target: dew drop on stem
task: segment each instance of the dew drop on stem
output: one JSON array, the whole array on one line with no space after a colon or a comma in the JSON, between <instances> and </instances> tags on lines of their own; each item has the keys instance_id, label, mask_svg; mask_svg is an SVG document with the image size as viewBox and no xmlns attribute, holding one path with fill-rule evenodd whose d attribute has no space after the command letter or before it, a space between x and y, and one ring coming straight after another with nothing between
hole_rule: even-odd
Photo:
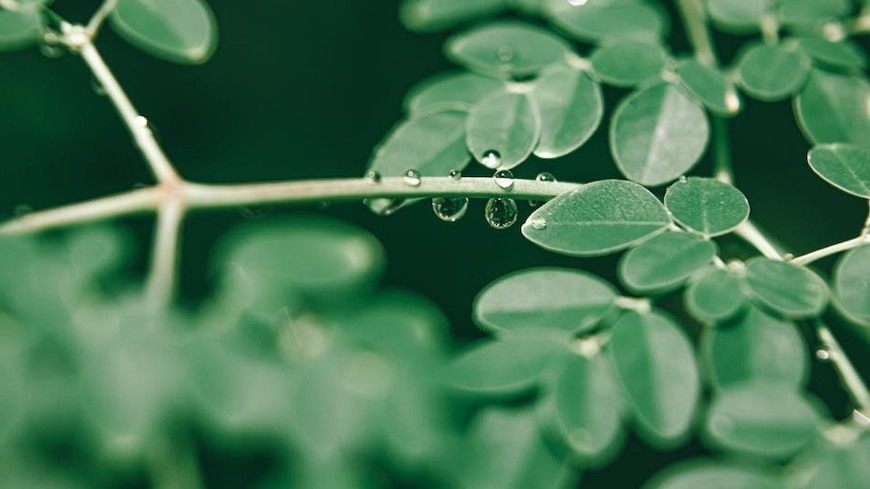
<instances>
[{"instance_id":1,"label":"dew drop on stem","mask_svg":"<svg viewBox=\"0 0 870 489\"><path fill-rule=\"evenodd\" d=\"M815 356L819 361L826 362L830 360L832 355L831 354L830 350L823 348L821 348L817 350L816 349Z\"/></svg>"},{"instance_id":2,"label":"dew drop on stem","mask_svg":"<svg viewBox=\"0 0 870 489\"><path fill-rule=\"evenodd\" d=\"M95 94L99 96L105 96L107 93L104 87L97 79L92 77L91 80L91 87Z\"/></svg>"},{"instance_id":3,"label":"dew drop on stem","mask_svg":"<svg viewBox=\"0 0 870 489\"><path fill-rule=\"evenodd\" d=\"M462 218L466 213L469 205L469 199L466 197L455 197L451 198L432 198L432 209L436 216L441 220L447 222L455 222Z\"/></svg>"},{"instance_id":4,"label":"dew drop on stem","mask_svg":"<svg viewBox=\"0 0 870 489\"><path fill-rule=\"evenodd\" d=\"M461 180L462 176L462 175L461 171L457 170L451 170L449 174L449 177L453 180L457 181Z\"/></svg>"},{"instance_id":5,"label":"dew drop on stem","mask_svg":"<svg viewBox=\"0 0 870 489\"><path fill-rule=\"evenodd\" d=\"M365 178L369 183L374 184L380 183L382 179L382 177L380 173L374 170L370 170L365 174Z\"/></svg>"},{"instance_id":6,"label":"dew drop on stem","mask_svg":"<svg viewBox=\"0 0 870 489\"><path fill-rule=\"evenodd\" d=\"M557 181L555 177L552 173L546 172L542 172L536 176L536 180L542 182L555 182Z\"/></svg>"},{"instance_id":7,"label":"dew drop on stem","mask_svg":"<svg viewBox=\"0 0 870 489\"><path fill-rule=\"evenodd\" d=\"M501 170L496 172L493 176L495 182L501 189L509 190L513 187L514 183L514 178L512 173L508 170Z\"/></svg>"},{"instance_id":8,"label":"dew drop on stem","mask_svg":"<svg viewBox=\"0 0 870 489\"><path fill-rule=\"evenodd\" d=\"M408 169L404 175L404 184L415 187L421 185L421 175L419 171L412 169Z\"/></svg>"},{"instance_id":9,"label":"dew drop on stem","mask_svg":"<svg viewBox=\"0 0 870 489\"><path fill-rule=\"evenodd\" d=\"M483 153L481 160L480 159L481 163L487 167L494 169L500 166L502 161L501 156L499 152L495 150L488 150Z\"/></svg>"},{"instance_id":10,"label":"dew drop on stem","mask_svg":"<svg viewBox=\"0 0 870 489\"><path fill-rule=\"evenodd\" d=\"M380 198L373 198L369 199L365 199L363 203L375 214L381 216L390 216L399 210L405 202L404 199Z\"/></svg>"},{"instance_id":11,"label":"dew drop on stem","mask_svg":"<svg viewBox=\"0 0 870 489\"><path fill-rule=\"evenodd\" d=\"M487 203L485 209L485 217L489 225L496 229L505 229L510 227L517 221L518 211L516 203L513 199L507 198L491 198Z\"/></svg>"}]
</instances>

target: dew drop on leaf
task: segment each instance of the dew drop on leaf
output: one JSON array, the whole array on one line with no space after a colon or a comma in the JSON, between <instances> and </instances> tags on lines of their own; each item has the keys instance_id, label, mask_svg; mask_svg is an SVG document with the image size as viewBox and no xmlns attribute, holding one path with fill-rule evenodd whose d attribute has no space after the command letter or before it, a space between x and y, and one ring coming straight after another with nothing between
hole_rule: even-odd
<instances>
[{"instance_id":1,"label":"dew drop on leaf","mask_svg":"<svg viewBox=\"0 0 870 489\"><path fill-rule=\"evenodd\" d=\"M421 175L419 171L412 169L408 169L404 175L404 183L410 186L414 186L415 187L421 185Z\"/></svg>"},{"instance_id":2,"label":"dew drop on leaf","mask_svg":"<svg viewBox=\"0 0 870 489\"><path fill-rule=\"evenodd\" d=\"M365 179L370 183L375 184L380 183L382 178L381 174L378 171L374 170L369 170L365 175Z\"/></svg>"},{"instance_id":3,"label":"dew drop on leaf","mask_svg":"<svg viewBox=\"0 0 870 489\"><path fill-rule=\"evenodd\" d=\"M516 203L513 199L507 198L492 198L487 203L485 209L485 216L487 221L490 226L496 229L505 229L510 227L516 222L518 215L518 211Z\"/></svg>"},{"instance_id":4,"label":"dew drop on leaf","mask_svg":"<svg viewBox=\"0 0 870 489\"><path fill-rule=\"evenodd\" d=\"M495 169L501 165L501 156L499 152L494 150L488 150L484 152L481 162L487 167Z\"/></svg>"},{"instance_id":5,"label":"dew drop on leaf","mask_svg":"<svg viewBox=\"0 0 870 489\"><path fill-rule=\"evenodd\" d=\"M468 197L455 197L451 198L432 198L432 209L436 216L441 220L447 222L455 222L462 218L467 212L469 201Z\"/></svg>"},{"instance_id":6,"label":"dew drop on leaf","mask_svg":"<svg viewBox=\"0 0 870 489\"><path fill-rule=\"evenodd\" d=\"M546 220L542 218L535 218L528 221L532 228L536 230L542 230L546 229L547 225Z\"/></svg>"},{"instance_id":7,"label":"dew drop on leaf","mask_svg":"<svg viewBox=\"0 0 870 489\"><path fill-rule=\"evenodd\" d=\"M545 182L556 182L556 179L553 174L552 174L548 172L542 172L536 176L536 180L538 181Z\"/></svg>"},{"instance_id":8,"label":"dew drop on leaf","mask_svg":"<svg viewBox=\"0 0 870 489\"><path fill-rule=\"evenodd\" d=\"M501 170L496 172L493 177L497 185L502 189L509 190L513 187L514 183L514 178L512 173L508 170Z\"/></svg>"}]
</instances>

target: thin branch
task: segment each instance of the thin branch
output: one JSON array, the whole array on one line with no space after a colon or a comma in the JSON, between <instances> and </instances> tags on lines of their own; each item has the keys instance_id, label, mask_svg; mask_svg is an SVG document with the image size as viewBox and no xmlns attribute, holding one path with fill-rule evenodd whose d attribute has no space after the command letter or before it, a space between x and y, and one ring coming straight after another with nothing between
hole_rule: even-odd
<instances>
[{"instance_id":1,"label":"thin branch","mask_svg":"<svg viewBox=\"0 0 870 489\"><path fill-rule=\"evenodd\" d=\"M844 241L806 254L795 258L791 262L802 265L807 265L822 258L858 247L866 244L870 244L870 237L864 236L859 236L859 237Z\"/></svg>"},{"instance_id":2,"label":"thin branch","mask_svg":"<svg viewBox=\"0 0 870 489\"><path fill-rule=\"evenodd\" d=\"M69 205L45 211L31 213L12 220L0 225L0 234L19 234L34 233L56 228L111 219L118 217L142 213L156 209L159 203L160 196L156 188L146 188L128 191L124 193Z\"/></svg>"},{"instance_id":3,"label":"thin branch","mask_svg":"<svg viewBox=\"0 0 870 489\"><path fill-rule=\"evenodd\" d=\"M689 40L695 51L698 61L707 66L713 67L717 65L717 58L705 20L704 13L699 0L678 0L678 6L683 18Z\"/></svg>"},{"instance_id":4,"label":"thin branch","mask_svg":"<svg viewBox=\"0 0 870 489\"><path fill-rule=\"evenodd\" d=\"M79 51L82 57L112 102L142 153L156 179L160 182L178 182L180 179L174 168L156 140L152 131L148 126L147 119L139 114L88 37L83 33L84 39L76 38L77 42L69 46Z\"/></svg>"},{"instance_id":5,"label":"thin branch","mask_svg":"<svg viewBox=\"0 0 870 489\"><path fill-rule=\"evenodd\" d=\"M857 371L828 327L821 321L817 321L817 334L824 349L828 355L828 359L835 367L840 377L856 408L860 410L866 416L870 411L870 393Z\"/></svg>"},{"instance_id":6,"label":"thin branch","mask_svg":"<svg viewBox=\"0 0 870 489\"><path fill-rule=\"evenodd\" d=\"M93 40L96 36L100 28L103 24L108 16L113 12L117 4L117 0L104 0L100 7L91 18L86 27L86 31L90 39Z\"/></svg>"},{"instance_id":7,"label":"thin branch","mask_svg":"<svg viewBox=\"0 0 870 489\"><path fill-rule=\"evenodd\" d=\"M770 259L779 260L783 260L783 255L766 235L759 230L751 221L746 221L735 229L734 233L752 246L764 256Z\"/></svg>"},{"instance_id":8,"label":"thin branch","mask_svg":"<svg viewBox=\"0 0 870 489\"><path fill-rule=\"evenodd\" d=\"M714 177L720 181L729 184L733 184L734 180L731 159L727 122L722 118L717 116L713 116L712 121L714 141L713 140L714 154Z\"/></svg>"},{"instance_id":9,"label":"thin branch","mask_svg":"<svg viewBox=\"0 0 870 489\"><path fill-rule=\"evenodd\" d=\"M178 251L180 243L180 231L185 212L185 203L183 195L169 195L161 202L157 216L157 223L152 247L151 266L146 286L146 292L149 303L157 310L161 310L171 303L174 295L176 274L178 267Z\"/></svg>"}]
</instances>

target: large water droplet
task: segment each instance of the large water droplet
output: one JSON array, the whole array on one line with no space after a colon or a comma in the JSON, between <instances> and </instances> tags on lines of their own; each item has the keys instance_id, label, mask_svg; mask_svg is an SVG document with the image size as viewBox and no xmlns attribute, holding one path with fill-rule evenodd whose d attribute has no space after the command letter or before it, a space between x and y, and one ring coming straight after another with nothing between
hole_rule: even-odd
<instances>
[{"instance_id":1,"label":"large water droplet","mask_svg":"<svg viewBox=\"0 0 870 489\"><path fill-rule=\"evenodd\" d=\"M494 174L493 178L494 178L496 184L503 189L509 190L513 187L514 183L514 178L512 173L508 170L500 170Z\"/></svg>"},{"instance_id":2,"label":"large water droplet","mask_svg":"<svg viewBox=\"0 0 870 489\"><path fill-rule=\"evenodd\" d=\"M497 49L496 54L498 60L505 63L509 62L513 60L515 56L514 50L510 46L504 45Z\"/></svg>"},{"instance_id":3,"label":"large water droplet","mask_svg":"<svg viewBox=\"0 0 870 489\"><path fill-rule=\"evenodd\" d=\"M147 128L149 126L149 122L147 118L143 116L139 115L134 120L135 125L139 127Z\"/></svg>"},{"instance_id":4,"label":"large water droplet","mask_svg":"<svg viewBox=\"0 0 870 489\"><path fill-rule=\"evenodd\" d=\"M824 362L830 360L832 355L830 350L823 348L819 349L815 352L815 357L819 360Z\"/></svg>"},{"instance_id":5,"label":"large water droplet","mask_svg":"<svg viewBox=\"0 0 870 489\"><path fill-rule=\"evenodd\" d=\"M507 198L492 198L487 203L485 209L485 217L489 225L496 229L505 229L510 227L516 222L518 215L518 211L516 203L513 199Z\"/></svg>"},{"instance_id":6,"label":"large water droplet","mask_svg":"<svg viewBox=\"0 0 870 489\"><path fill-rule=\"evenodd\" d=\"M542 230L546 229L547 225L547 223L545 219L541 218L535 218L528 221L531 227L536 230Z\"/></svg>"},{"instance_id":7,"label":"large water droplet","mask_svg":"<svg viewBox=\"0 0 870 489\"><path fill-rule=\"evenodd\" d=\"M404 183L410 186L419 186L421 183L421 175L419 171L412 169L406 171L404 178Z\"/></svg>"},{"instance_id":8,"label":"large water droplet","mask_svg":"<svg viewBox=\"0 0 870 489\"><path fill-rule=\"evenodd\" d=\"M365 199L364 204L375 214L381 216L390 216L399 210L406 201L403 199L379 198L374 198L370 199Z\"/></svg>"},{"instance_id":9,"label":"large water droplet","mask_svg":"<svg viewBox=\"0 0 870 489\"><path fill-rule=\"evenodd\" d=\"M432 207L435 214L440 220L447 222L455 222L462 218L467 212L469 201L468 197L456 197L452 198L432 198Z\"/></svg>"},{"instance_id":10,"label":"large water droplet","mask_svg":"<svg viewBox=\"0 0 870 489\"><path fill-rule=\"evenodd\" d=\"M488 150L483 153L481 160L480 159L481 163L486 166L493 169L498 168L501 164L501 156L499 152L495 150Z\"/></svg>"},{"instance_id":11,"label":"large water droplet","mask_svg":"<svg viewBox=\"0 0 870 489\"><path fill-rule=\"evenodd\" d=\"M685 175L683 175L678 178L679 183L687 183L687 178Z\"/></svg>"},{"instance_id":12,"label":"large water droplet","mask_svg":"<svg viewBox=\"0 0 870 489\"><path fill-rule=\"evenodd\" d=\"M556 178L555 177L552 173L546 172L542 172L536 176L536 180L538 181L545 182L556 182Z\"/></svg>"},{"instance_id":13,"label":"large water droplet","mask_svg":"<svg viewBox=\"0 0 870 489\"><path fill-rule=\"evenodd\" d=\"M462 176L462 175L461 171L457 170L451 170L449 174L449 177L453 180L457 180L455 181L461 180Z\"/></svg>"},{"instance_id":14,"label":"large water droplet","mask_svg":"<svg viewBox=\"0 0 870 489\"><path fill-rule=\"evenodd\" d=\"M365 178L369 183L376 184L381 182L382 177L380 173L374 170L370 170L365 174Z\"/></svg>"}]
</instances>

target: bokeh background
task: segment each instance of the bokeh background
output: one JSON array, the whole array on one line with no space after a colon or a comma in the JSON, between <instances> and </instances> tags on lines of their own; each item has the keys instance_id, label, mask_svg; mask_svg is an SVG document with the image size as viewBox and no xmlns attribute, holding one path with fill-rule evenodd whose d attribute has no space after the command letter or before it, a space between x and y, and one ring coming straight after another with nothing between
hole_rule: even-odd
<instances>
[{"instance_id":1,"label":"bokeh background","mask_svg":"<svg viewBox=\"0 0 870 489\"><path fill-rule=\"evenodd\" d=\"M137 107L151 120L166 151L186 178L206 182L245 182L361 176L373 148L402 116L401 98L419 79L453 68L442 55L442 43L450 33L418 34L403 28L398 17L398 0L255 1L211 0L220 30L217 54L203 66L179 66L150 57L125 43L108 28L103 31L96 44ZM108 101L95 92L89 71L75 55L47 57L35 47L0 55L0 218L126 190L151 181L146 167ZM477 292L493 279L520 268L545 265L576 266L613 279L617 257L578 259L550 254L523 240L518 226L504 231L492 230L483 219L483 201L473 201L464 220L450 224L437 220L425 202L386 218L373 215L360 203L298 208L268 207L191 214L184 229L181 299L185 307L195 308L212 287L210 252L217 241L238 222L300 212L331 215L368 229L381 241L389 256L385 285L413 290L433 299L450 318L457 346L479 335L471 321L471 304ZM729 121L737 186L750 198L753 219L797 255L853 236L866 216L866 204L830 187L812 174L804 158L809 147L794 121L790 101L768 104L746 100L744 112ZM609 88L605 92L608 114L595 136L582 149L558 161L530 161L515 170L517 177L533 178L539 171L551 171L559 180L578 181L619 177L609 154L606 131L610 111L625 91ZM586 487L602 487L617 480L625 487L635 487L666 460L699 449L693 444L675 453L659 453L633 441L619 464L585 476ZM136 237L139 245L128 272L134 278L145 270L152 218L139 216L116 223ZM814 365L812 386L824 395L837 416L844 415L845 400L828 365ZM99 3L95 0L56 0L54 9L72 20L86 20ZM675 53L688 53L686 41L670 2L663 2L673 19L669 43ZM745 39L717 34L716 41L726 63ZM745 256L750 252L743 244L727 239L719 242L725 256ZM701 175L710 172L709 154L693 173ZM486 175L486 169L478 165L465 173ZM819 271L827 272L834 260L819 262ZM522 202L520 220L532 210ZM663 303L678 303L677 295L664 298Z\"/></svg>"}]
</instances>

